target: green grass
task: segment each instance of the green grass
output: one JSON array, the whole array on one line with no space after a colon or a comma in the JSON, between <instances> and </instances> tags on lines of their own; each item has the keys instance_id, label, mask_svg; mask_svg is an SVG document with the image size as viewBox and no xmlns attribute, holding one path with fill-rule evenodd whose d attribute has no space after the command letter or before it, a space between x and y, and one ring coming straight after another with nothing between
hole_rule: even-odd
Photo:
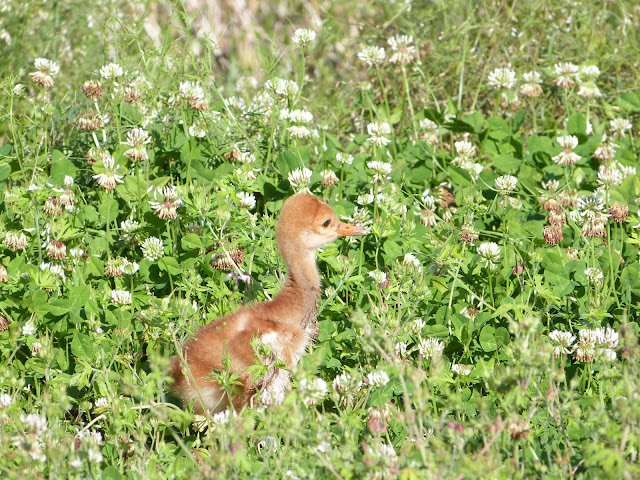
<instances>
[{"instance_id":1,"label":"green grass","mask_svg":"<svg viewBox=\"0 0 640 480\"><path fill-rule=\"evenodd\" d=\"M640 437L638 315L640 296L638 151L638 14L633 2L602 2L597 5L545 2L437 2L345 4L341 2L249 4L241 16L227 4L218 17L204 7L217 47L208 40L202 18L180 3L168 7L149 2L139 9L126 2L92 6L89 19L81 2L10 2L0 21L1 45L0 128L0 470L4 478L436 478L637 478ZM372 229L366 237L332 243L316 255L324 286L318 312L320 336L293 373L293 388L280 406L202 418L169 394L168 361L197 328L249 303L272 298L283 281L284 265L275 245L274 227L281 204L298 189L288 178L301 167L313 172L307 187L344 217ZM600 68L595 82L602 96L587 99L579 92L588 80L584 72L571 76L573 87L560 87L554 65L562 62ZM404 66L391 62L390 36L411 34L417 54ZM52 87L39 86L30 75L39 56L60 63ZM385 47L387 60L371 69L356 56L365 46ZM512 88L493 88L489 73L506 66L516 74ZM317 32L316 42L302 50L291 42L294 30L303 26ZM523 73L540 72L542 95L522 95ZM157 215L170 185L176 186L177 214ZM299 90L284 96L264 87L280 78L295 82ZM105 92L94 101L80 90L87 80L100 80ZM371 123L389 123L389 130L375 146L367 129ZM115 61L125 72L114 79L101 78L100 68ZM152 237L162 240L162 251L146 257L141 244ZM136 126L149 136L136 147L125 144ZM616 144L613 159L601 156L604 133ZM311 122L293 122L283 111L310 111ZM555 329L576 337L562 353ZM571 166L556 163L571 151L581 157ZM312 392L309 386L326 381L327 395ZM630 129L616 132L614 118L630 122ZM199 82L203 92L186 90L186 82ZM353 163L340 163L338 154L353 155ZM110 170L116 188L103 187ZM563 153L564 135L576 139ZM94 132L78 128L96 121ZM304 125L311 135L295 137Z\"/></svg>"}]
</instances>

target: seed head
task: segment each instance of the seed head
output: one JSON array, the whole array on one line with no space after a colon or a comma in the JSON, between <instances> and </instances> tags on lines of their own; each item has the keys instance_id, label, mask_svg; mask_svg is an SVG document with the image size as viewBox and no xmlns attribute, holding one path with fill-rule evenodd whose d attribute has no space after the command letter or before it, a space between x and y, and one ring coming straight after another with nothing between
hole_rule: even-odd
<instances>
[{"instance_id":1,"label":"seed head","mask_svg":"<svg viewBox=\"0 0 640 480\"><path fill-rule=\"evenodd\" d=\"M104 127L104 122L101 116L96 112L90 112L82 115L78 117L77 125L80 130L85 131L95 131L100 129Z\"/></svg>"},{"instance_id":2,"label":"seed head","mask_svg":"<svg viewBox=\"0 0 640 480\"><path fill-rule=\"evenodd\" d=\"M610 208L609 207L608 213L615 222L621 223L626 222L629 214L629 209L628 205L618 202L614 202Z\"/></svg>"},{"instance_id":3,"label":"seed head","mask_svg":"<svg viewBox=\"0 0 640 480\"><path fill-rule=\"evenodd\" d=\"M543 230L543 235L545 242L549 245L555 245L563 241L563 234L562 227L558 225L546 225Z\"/></svg>"},{"instance_id":4,"label":"seed head","mask_svg":"<svg viewBox=\"0 0 640 480\"><path fill-rule=\"evenodd\" d=\"M94 80L89 80L84 83L82 87L82 91L88 99L94 100L101 97L104 91L102 84L98 81Z\"/></svg>"},{"instance_id":5,"label":"seed head","mask_svg":"<svg viewBox=\"0 0 640 480\"><path fill-rule=\"evenodd\" d=\"M59 241L54 240L47 246L46 251L48 256L54 259L63 259L66 255L66 245Z\"/></svg>"},{"instance_id":6,"label":"seed head","mask_svg":"<svg viewBox=\"0 0 640 480\"><path fill-rule=\"evenodd\" d=\"M468 245L472 244L478 240L478 231L474 228L472 224L466 222L461 228L459 233L460 239L464 243Z\"/></svg>"}]
</instances>

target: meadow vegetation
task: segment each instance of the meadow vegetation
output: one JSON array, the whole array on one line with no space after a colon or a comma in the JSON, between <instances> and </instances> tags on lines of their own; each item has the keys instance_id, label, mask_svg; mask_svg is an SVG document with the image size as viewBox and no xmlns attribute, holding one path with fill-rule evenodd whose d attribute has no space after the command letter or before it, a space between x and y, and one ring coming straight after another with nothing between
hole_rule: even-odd
<instances>
[{"instance_id":1,"label":"meadow vegetation","mask_svg":"<svg viewBox=\"0 0 640 480\"><path fill-rule=\"evenodd\" d=\"M513 1L261 2L120 2L67 2L3 0L0 4L0 471L1 478L157 478L514 479L631 479L640 477L640 360L638 309L640 304L638 136L640 7L634 2ZM285 273L272 230L284 200L296 192L310 192L327 200L343 220L371 229L366 237L333 242L316 255L324 286L318 310L319 337L293 373L293 388L285 397L238 412L201 416L169 394L168 361L197 328L248 303L270 299L279 289ZM221 370L211 374L232 393L235 377Z\"/></svg>"}]
</instances>

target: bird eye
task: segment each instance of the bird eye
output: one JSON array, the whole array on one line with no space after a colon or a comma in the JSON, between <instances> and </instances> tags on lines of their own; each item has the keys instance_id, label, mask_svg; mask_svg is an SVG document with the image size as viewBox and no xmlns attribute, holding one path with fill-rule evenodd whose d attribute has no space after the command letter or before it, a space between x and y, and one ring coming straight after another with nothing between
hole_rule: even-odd
<instances>
[{"instance_id":1,"label":"bird eye","mask_svg":"<svg viewBox=\"0 0 640 480\"><path fill-rule=\"evenodd\" d=\"M323 224L323 228L324 226L325 228L329 226L330 222L330 220L326 220Z\"/></svg>"}]
</instances>

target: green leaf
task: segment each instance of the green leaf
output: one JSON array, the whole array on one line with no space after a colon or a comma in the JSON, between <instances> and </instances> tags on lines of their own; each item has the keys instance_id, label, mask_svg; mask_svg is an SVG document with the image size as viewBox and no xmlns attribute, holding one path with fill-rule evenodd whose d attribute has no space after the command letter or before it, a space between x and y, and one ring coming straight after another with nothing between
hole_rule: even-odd
<instances>
[{"instance_id":1,"label":"green leaf","mask_svg":"<svg viewBox=\"0 0 640 480\"><path fill-rule=\"evenodd\" d=\"M98 212L102 218L103 222L112 222L116 220L118 216L119 212L118 202L111 196L107 194L104 194L98 207Z\"/></svg>"},{"instance_id":2,"label":"green leaf","mask_svg":"<svg viewBox=\"0 0 640 480\"><path fill-rule=\"evenodd\" d=\"M368 402L369 406L380 406L389 403L393 396L393 385L391 381L384 386L380 387L375 390L369 395Z\"/></svg>"},{"instance_id":3,"label":"green leaf","mask_svg":"<svg viewBox=\"0 0 640 480\"><path fill-rule=\"evenodd\" d=\"M504 172L511 172L517 170L524 161L508 155L499 155L492 158L491 166Z\"/></svg>"},{"instance_id":4,"label":"green leaf","mask_svg":"<svg viewBox=\"0 0 640 480\"><path fill-rule=\"evenodd\" d=\"M181 274L182 270L179 264L175 258L168 256L170 257L163 257L158 261L158 265L161 269L166 271L172 275L176 275Z\"/></svg>"},{"instance_id":5,"label":"green leaf","mask_svg":"<svg viewBox=\"0 0 640 480\"><path fill-rule=\"evenodd\" d=\"M497 343L495 335L495 328L491 326L487 325L481 330L479 339L482 349L486 352L491 352L497 350Z\"/></svg>"},{"instance_id":6,"label":"green leaf","mask_svg":"<svg viewBox=\"0 0 640 480\"><path fill-rule=\"evenodd\" d=\"M71 344L71 351L74 356L75 357L81 360L85 360L90 362L93 358L99 347L95 344L93 340L88 335L75 331Z\"/></svg>"},{"instance_id":7,"label":"green leaf","mask_svg":"<svg viewBox=\"0 0 640 480\"><path fill-rule=\"evenodd\" d=\"M569 119L567 123L567 132L571 135L586 135L587 127L587 119L583 114L579 113L574 113Z\"/></svg>"},{"instance_id":8,"label":"green leaf","mask_svg":"<svg viewBox=\"0 0 640 480\"><path fill-rule=\"evenodd\" d=\"M388 261L391 261L396 259L403 255L403 249L397 244L391 240L386 240L383 246L383 249Z\"/></svg>"},{"instance_id":9,"label":"green leaf","mask_svg":"<svg viewBox=\"0 0 640 480\"><path fill-rule=\"evenodd\" d=\"M181 238L181 245L183 249L188 251L204 249L201 238L195 233L191 233Z\"/></svg>"},{"instance_id":10,"label":"green leaf","mask_svg":"<svg viewBox=\"0 0 640 480\"><path fill-rule=\"evenodd\" d=\"M447 169L447 171L453 184L461 187L466 186L472 185L472 181L471 177L467 171L457 167L450 165Z\"/></svg>"},{"instance_id":11,"label":"green leaf","mask_svg":"<svg viewBox=\"0 0 640 480\"><path fill-rule=\"evenodd\" d=\"M0 181L4 181L5 180L10 176L11 172L11 166L8 164L3 164L1 165L0 166Z\"/></svg>"},{"instance_id":12,"label":"green leaf","mask_svg":"<svg viewBox=\"0 0 640 480\"><path fill-rule=\"evenodd\" d=\"M55 150L52 155L52 161L49 180L53 185L62 185L64 182L64 177L68 175L74 178L78 169L62 152Z\"/></svg>"}]
</instances>

